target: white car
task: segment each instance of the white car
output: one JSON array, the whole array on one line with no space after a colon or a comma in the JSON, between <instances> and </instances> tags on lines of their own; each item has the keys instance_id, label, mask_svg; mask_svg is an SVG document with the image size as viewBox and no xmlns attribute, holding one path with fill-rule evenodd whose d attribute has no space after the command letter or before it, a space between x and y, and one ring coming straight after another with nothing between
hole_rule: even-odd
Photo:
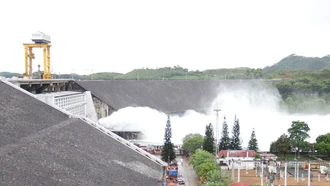
<instances>
[{"instance_id":1,"label":"white car","mask_svg":"<svg viewBox=\"0 0 330 186\"><path fill-rule=\"evenodd\" d=\"M181 176L180 175L177 179L178 184L180 185L184 185L185 183L184 178Z\"/></svg>"}]
</instances>

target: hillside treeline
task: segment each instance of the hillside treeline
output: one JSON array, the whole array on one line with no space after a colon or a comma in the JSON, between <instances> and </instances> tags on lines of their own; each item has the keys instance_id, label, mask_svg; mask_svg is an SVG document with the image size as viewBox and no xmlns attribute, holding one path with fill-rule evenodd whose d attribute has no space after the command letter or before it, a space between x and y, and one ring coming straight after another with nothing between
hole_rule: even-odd
<instances>
[{"instance_id":1,"label":"hillside treeline","mask_svg":"<svg viewBox=\"0 0 330 186\"><path fill-rule=\"evenodd\" d=\"M154 69L150 69L146 68L142 69L135 69L125 74L118 73L112 72L104 72L96 73L85 75L80 75L75 73L69 74L52 74L53 79L64 79L87 80L186 80L196 80L219 79L241 79L262 78L262 69L241 68L223 69L215 69L202 71L196 70L189 70L185 68L178 66L172 67L166 67ZM0 76L10 78L14 76L18 77L22 77L22 74L6 72L0 72ZM34 78L38 78L38 74L34 73Z\"/></svg>"},{"instance_id":2,"label":"hillside treeline","mask_svg":"<svg viewBox=\"0 0 330 186\"><path fill-rule=\"evenodd\" d=\"M280 82L274 83L279 92L283 100L282 104L283 108L292 113L299 113L322 114L326 114L330 113L330 70L326 69L320 72L310 72L302 71L286 72L284 73ZM289 78L285 76L291 77Z\"/></svg>"}]
</instances>

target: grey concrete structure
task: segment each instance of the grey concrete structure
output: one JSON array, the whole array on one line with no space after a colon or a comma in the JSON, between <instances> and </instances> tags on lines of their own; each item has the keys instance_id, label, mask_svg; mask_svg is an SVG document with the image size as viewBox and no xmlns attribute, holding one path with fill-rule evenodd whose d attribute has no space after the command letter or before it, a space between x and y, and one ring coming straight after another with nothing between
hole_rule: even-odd
<instances>
[{"instance_id":1,"label":"grey concrete structure","mask_svg":"<svg viewBox=\"0 0 330 186\"><path fill-rule=\"evenodd\" d=\"M66 91L70 91L72 88L72 82L74 81L67 79L8 79L11 83L16 85L32 93L37 94L47 92L53 92Z\"/></svg>"},{"instance_id":2,"label":"grey concrete structure","mask_svg":"<svg viewBox=\"0 0 330 186\"><path fill-rule=\"evenodd\" d=\"M113 80L79 81L55 79L50 80L28 79L11 79L10 82L32 93L37 94L47 92L72 91L78 91L80 92L91 91L93 102L97 115L98 119L106 117L115 111L130 106L139 106L143 107L144 106L156 109L168 113L172 112L181 113L185 112L187 110L194 110L200 112L204 112L206 111L205 107L210 107L212 102L216 97L218 92L224 87L239 87L250 86L257 87L263 84L271 84L280 80L193 80ZM213 108L207 108L211 110Z\"/></svg>"},{"instance_id":3,"label":"grey concrete structure","mask_svg":"<svg viewBox=\"0 0 330 186\"><path fill-rule=\"evenodd\" d=\"M184 112L187 110L191 110L202 111L206 107L210 107L212 101L216 98L218 90L222 83L218 81L211 81L181 80L174 81L134 80L111 80L109 81L76 81L72 88L75 90L81 89L91 91L92 95L103 101L114 110L118 110L130 106L136 107L137 106L144 106L168 113L173 112ZM226 84L230 84L229 80Z\"/></svg>"},{"instance_id":4,"label":"grey concrete structure","mask_svg":"<svg viewBox=\"0 0 330 186\"><path fill-rule=\"evenodd\" d=\"M0 185L45 185L49 186L54 185L114 185L118 186L149 185L161 185L158 181L162 175L162 167L158 164L150 160L119 142L103 133L80 119L71 118L66 114L44 103L8 84L0 81Z\"/></svg>"}]
</instances>

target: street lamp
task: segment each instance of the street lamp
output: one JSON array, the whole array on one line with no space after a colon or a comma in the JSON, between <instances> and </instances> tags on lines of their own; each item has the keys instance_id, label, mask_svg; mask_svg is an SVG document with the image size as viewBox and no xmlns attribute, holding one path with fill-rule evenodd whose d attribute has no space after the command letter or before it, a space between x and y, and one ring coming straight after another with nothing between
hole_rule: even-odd
<instances>
[{"instance_id":1,"label":"street lamp","mask_svg":"<svg viewBox=\"0 0 330 186\"><path fill-rule=\"evenodd\" d=\"M298 148L297 146L295 149L295 160L297 160L296 155Z\"/></svg>"}]
</instances>

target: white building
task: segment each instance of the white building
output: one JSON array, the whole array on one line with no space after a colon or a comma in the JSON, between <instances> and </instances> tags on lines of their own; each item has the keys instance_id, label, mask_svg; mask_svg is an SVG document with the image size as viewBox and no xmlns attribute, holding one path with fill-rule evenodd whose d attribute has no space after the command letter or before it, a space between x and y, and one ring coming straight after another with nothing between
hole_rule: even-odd
<instances>
[{"instance_id":1,"label":"white building","mask_svg":"<svg viewBox=\"0 0 330 186\"><path fill-rule=\"evenodd\" d=\"M255 165L254 159L255 159L256 152L253 150L221 150L218 155L220 157L220 161L221 161L228 166L229 169L233 169L231 168L238 169L236 168L245 169L254 169Z\"/></svg>"}]
</instances>

